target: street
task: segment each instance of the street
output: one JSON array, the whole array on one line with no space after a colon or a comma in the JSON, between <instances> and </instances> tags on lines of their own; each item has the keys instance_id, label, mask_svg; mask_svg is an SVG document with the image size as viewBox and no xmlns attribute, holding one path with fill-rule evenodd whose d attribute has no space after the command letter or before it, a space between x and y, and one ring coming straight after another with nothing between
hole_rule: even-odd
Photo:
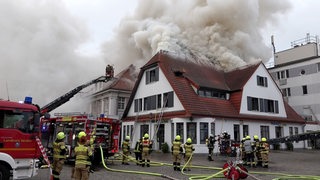
<instances>
[{"instance_id":1,"label":"street","mask_svg":"<svg viewBox=\"0 0 320 180\"><path fill-rule=\"evenodd\" d=\"M121 179L121 180L138 179L144 180L176 179L186 180L190 178L193 179L197 178L202 179L221 171L222 166L228 161L231 161L235 159L234 157L228 157L217 155L214 161L207 161L207 154L195 154L192 163L193 166L190 171L186 171L186 174L183 174L179 171L174 171L171 165L171 153L166 154L158 152L153 152L151 155L151 160L152 162L151 167L145 167L137 166L134 162L130 162L130 165L122 165L118 159L108 160L106 166L112 170L105 169L102 164L94 173L90 173L90 180ZM316 177L310 177L306 179L320 179L320 161L319 150L293 150L295 151L273 150L270 151L269 160L269 168L256 167L256 168L247 167L250 176L246 179L255 179L268 180L281 177L283 175L301 175L305 176L307 175L318 176ZM65 165L62 171L60 178L62 180L71 180L72 165ZM42 180L49 179L49 169L40 169L39 174L30 180ZM129 172L116 172L114 171L124 170ZM220 176L222 178L214 178L217 179L227 179ZM184 164L183 159L181 164ZM215 167L217 169L211 169Z\"/></svg>"}]
</instances>

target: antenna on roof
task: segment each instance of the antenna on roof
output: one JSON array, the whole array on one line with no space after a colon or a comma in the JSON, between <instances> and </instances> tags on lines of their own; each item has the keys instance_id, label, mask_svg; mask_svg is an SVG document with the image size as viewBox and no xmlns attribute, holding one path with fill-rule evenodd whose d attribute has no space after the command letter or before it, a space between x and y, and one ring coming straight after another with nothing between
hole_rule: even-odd
<instances>
[{"instance_id":1,"label":"antenna on roof","mask_svg":"<svg viewBox=\"0 0 320 180\"><path fill-rule=\"evenodd\" d=\"M6 81L6 87L8 99L8 102L10 100L9 95L8 87L7 80Z\"/></svg>"},{"instance_id":2,"label":"antenna on roof","mask_svg":"<svg viewBox=\"0 0 320 180\"><path fill-rule=\"evenodd\" d=\"M273 47L273 53L275 54L276 49L275 51L274 38L274 36L272 34L271 39L271 43Z\"/></svg>"}]
</instances>

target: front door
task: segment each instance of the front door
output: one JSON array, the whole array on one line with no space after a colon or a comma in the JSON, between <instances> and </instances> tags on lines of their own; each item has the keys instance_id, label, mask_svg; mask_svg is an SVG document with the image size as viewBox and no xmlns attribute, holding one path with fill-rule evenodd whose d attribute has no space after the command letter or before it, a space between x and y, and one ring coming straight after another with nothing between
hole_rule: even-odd
<instances>
[{"instance_id":1,"label":"front door","mask_svg":"<svg viewBox=\"0 0 320 180\"><path fill-rule=\"evenodd\" d=\"M161 150L162 144L164 143L165 137L165 131L164 124L160 124L160 125L157 132L157 138L156 136L157 140L156 138L157 145L156 149L159 150Z\"/></svg>"}]
</instances>

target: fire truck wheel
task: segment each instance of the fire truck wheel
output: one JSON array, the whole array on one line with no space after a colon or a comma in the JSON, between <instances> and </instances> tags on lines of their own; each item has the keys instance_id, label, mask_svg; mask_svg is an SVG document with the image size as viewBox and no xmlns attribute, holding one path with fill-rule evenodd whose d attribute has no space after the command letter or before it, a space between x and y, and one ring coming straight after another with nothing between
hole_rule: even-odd
<instances>
[{"instance_id":1,"label":"fire truck wheel","mask_svg":"<svg viewBox=\"0 0 320 180\"><path fill-rule=\"evenodd\" d=\"M0 165L0 179L3 180L9 180L10 178L10 170L5 166L1 164Z\"/></svg>"}]
</instances>

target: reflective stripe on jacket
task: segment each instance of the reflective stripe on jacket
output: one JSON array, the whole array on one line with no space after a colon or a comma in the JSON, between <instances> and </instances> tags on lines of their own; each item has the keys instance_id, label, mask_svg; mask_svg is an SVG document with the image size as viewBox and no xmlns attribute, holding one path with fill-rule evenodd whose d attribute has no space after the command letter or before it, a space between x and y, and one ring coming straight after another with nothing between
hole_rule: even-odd
<instances>
[{"instance_id":1,"label":"reflective stripe on jacket","mask_svg":"<svg viewBox=\"0 0 320 180\"><path fill-rule=\"evenodd\" d=\"M184 143L185 155L186 156L188 157L191 156L192 152L195 150L193 146L193 144L190 144L186 143L185 145Z\"/></svg>"},{"instance_id":2,"label":"reflective stripe on jacket","mask_svg":"<svg viewBox=\"0 0 320 180\"><path fill-rule=\"evenodd\" d=\"M75 148L75 157L76 155L75 163L76 167L78 165L90 165L91 163L89 159L89 156L92 156L93 154L90 148L89 148L84 145L80 144L76 147Z\"/></svg>"},{"instance_id":3,"label":"reflective stripe on jacket","mask_svg":"<svg viewBox=\"0 0 320 180\"><path fill-rule=\"evenodd\" d=\"M181 142L179 141L174 141L173 144L173 151L172 149L173 153L174 154L179 154L181 151Z\"/></svg>"},{"instance_id":4,"label":"reflective stripe on jacket","mask_svg":"<svg viewBox=\"0 0 320 180\"><path fill-rule=\"evenodd\" d=\"M64 142L63 142L53 142L53 158L56 159L64 159L66 158L66 154L64 154L62 153L64 149L65 151L66 147Z\"/></svg>"}]
</instances>

